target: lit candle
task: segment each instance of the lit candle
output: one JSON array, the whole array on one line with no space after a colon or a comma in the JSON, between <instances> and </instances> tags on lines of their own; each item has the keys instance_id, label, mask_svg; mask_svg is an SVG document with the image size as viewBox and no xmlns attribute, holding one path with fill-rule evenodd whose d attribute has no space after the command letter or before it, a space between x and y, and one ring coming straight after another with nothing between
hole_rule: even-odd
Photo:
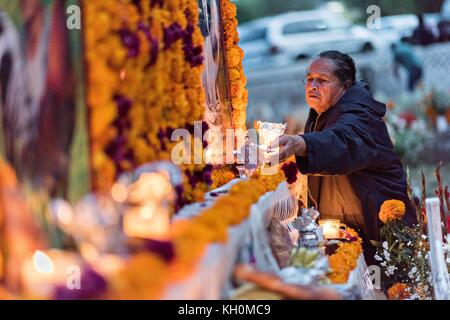
<instances>
[{"instance_id":1,"label":"lit candle","mask_svg":"<svg viewBox=\"0 0 450 320\"><path fill-rule=\"evenodd\" d=\"M329 239L338 238L340 237L340 220L338 219L325 219L319 221L319 225L323 228L323 234L325 239Z\"/></svg>"},{"instance_id":2,"label":"lit candle","mask_svg":"<svg viewBox=\"0 0 450 320\"><path fill-rule=\"evenodd\" d=\"M137 238L161 240L163 241L168 239L168 237L170 226L170 219L168 210L160 207L157 210L155 206L147 205L140 207L130 207L125 211L123 223L124 228L124 232L128 237Z\"/></svg>"},{"instance_id":3,"label":"lit candle","mask_svg":"<svg viewBox=\"0 0 450 320\"><path fill-rule=\"evenodd\" d=\"M55 287L59 285L65 285L71 274L71 267L74 266L81 268L81 261L76 254L57 250L41 251L37 250L30 259L27 260L21 268L23 291L26 297L33 298L51 298Z\"/></svg>"},{"instance_id":4,"label":"lit candle","mask_svg":"<svg viewBox=\"0 0 450 320\"><path fill-rule=\"evenodd\" d=\"M169 181L169 177L160 173L151 172L141 174L136 182L127 187L126 204L123 220L123 228L125 235L131 238L138 238L160 240L168 240L169 236L170 222L170 215L169 202L173 201L173 189Z\"/></svg>"}]
</instances>

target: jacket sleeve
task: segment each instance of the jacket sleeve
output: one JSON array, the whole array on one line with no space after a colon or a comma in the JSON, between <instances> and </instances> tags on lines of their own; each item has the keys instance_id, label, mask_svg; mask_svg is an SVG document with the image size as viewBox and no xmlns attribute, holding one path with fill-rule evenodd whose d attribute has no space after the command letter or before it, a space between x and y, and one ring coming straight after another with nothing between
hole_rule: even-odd
<instances>
[{"instance_id":1,"label":"jacket sleeve","mask_svg":"<svg viewBox=\"0 0 450 320\"><path fill-rule=\"evenodd\" d=\"M306 143L306 157L297 157L297 163L299 170L302 174L333 175L345 175L368 167L376 158L378 154L377 144L371 135L370 130L372 121L376 121L373 115L367 110L355 107L356 108L348 108L337 118L336 122L322 131L306 133L302 135Z\"/></svg>"}]
</instances>

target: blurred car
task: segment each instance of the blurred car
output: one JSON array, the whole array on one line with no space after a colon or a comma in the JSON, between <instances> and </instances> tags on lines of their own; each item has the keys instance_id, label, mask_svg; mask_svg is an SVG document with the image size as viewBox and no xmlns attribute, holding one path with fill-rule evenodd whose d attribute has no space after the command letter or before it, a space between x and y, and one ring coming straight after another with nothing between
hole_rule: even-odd
<instances>
[{"instance_id":1,"label":"blurred car","mask_svg":"<svg viewBox=\"0 0 450 320\"><path fill-rule=\"evenodd\" d=\"M312 10L310 11L292 12L272 17L255 20L241 27L239 31L241 39L240 45L244 50L247 62L251 61L255 64L274 64L291 63L297 60L309 58L324 50L336 50L347 53L355 53L372 51L374 47L371 35L366 28L354 25L341 14L333 12L327 12L320 10Z\"/></svg>"}]
</instances>

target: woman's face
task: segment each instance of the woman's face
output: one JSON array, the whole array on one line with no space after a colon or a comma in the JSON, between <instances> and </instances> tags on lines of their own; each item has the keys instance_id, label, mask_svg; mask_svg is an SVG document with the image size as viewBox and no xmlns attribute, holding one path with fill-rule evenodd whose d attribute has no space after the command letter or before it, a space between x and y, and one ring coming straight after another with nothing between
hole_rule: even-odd
<instances>
[{"instance_id":1,"label":"woman's face","mask_svg":"<svg viewBox=\"0 0 450 320\"><path fill-rule=\"evenodd\" d=\"M309 107L310 107L320 114L324 112L336 104L347 88L340 83L339 79L334 74L334 69L335 67L331 59L323 58L318 58L312 62L308 69L305 81L306 101Z\"/></svg>"}]
</instances>

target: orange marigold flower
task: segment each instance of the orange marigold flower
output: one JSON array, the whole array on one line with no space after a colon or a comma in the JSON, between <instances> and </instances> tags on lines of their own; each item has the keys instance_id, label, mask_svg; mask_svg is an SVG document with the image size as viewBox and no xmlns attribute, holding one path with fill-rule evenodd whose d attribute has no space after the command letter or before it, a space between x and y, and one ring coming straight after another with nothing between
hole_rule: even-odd
<instances>
[{"instance_id":1,"label":"orange marigold flower","mask_svg":"<svg viewBox=\"0 0 450 320\"><path fill-rule=\"evenodd\" d=\"M110 287L110 297L114 299L134 299L138 300L145 299L160 299L164 291L168 275L166 263L158 256L150 253L140 253L131 257L124 268L114 275L110 277L109 281Z\"/></svg>"},{"instance_id":2,"label":"orange marigold flower","mask_svg":"<svg viewBox=\"0 0 450 320\"><path fill-rule=\"evenodd\" d=\"M401 283L397 283L395 284L389 288L388 292L388 296L389 300L404 300L410 297L411 293L410 294L410 290L406 284Z\"/></svg>"},{"instance_id":3,"label":"orange marigold flower","mask_svg":"<svg viewBox=\"0 0 450 320\"><path fill-rule=\"evenodd\" d=\"M380 220L384 223L388 223L386 222L391 221L400 220L404 216L406 207L405 206L404 202L399 200L386 200L382 205L380 209L379 216Z\"/></svg>"}]
</instances>

